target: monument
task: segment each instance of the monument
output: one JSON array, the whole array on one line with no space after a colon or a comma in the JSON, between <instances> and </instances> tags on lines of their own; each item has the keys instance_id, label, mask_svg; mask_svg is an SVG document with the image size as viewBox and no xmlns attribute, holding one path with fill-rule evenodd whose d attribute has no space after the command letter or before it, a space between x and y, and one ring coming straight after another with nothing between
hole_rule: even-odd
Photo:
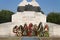
<instances>
[{"instance_id":1,"label":"monument","mask_svg":"<svg viewBox=\"0 0 60 40\"><path fill-rule=\"evenodd\" d=\"M42 10L41 9L39 5L36 1L37 0L33 0L30 2L26 1L28 0L24 0L18 5L17 12L16 13L12 15L12 22L9 22L0 24L0 36L2 37L6 37L10 36L11 37L15 37L16 35L16 33L13 33L16 31L13 31L14 27L15 27L19 26L17 27L22 28L22 25L23 27L25 23L25 28L27 23L27 26L28 26L29 26L29 28L28 27L27 28L28 29L29 29L29 30L28 34L30 35L29 36L31 35L29 33L33 28L34 27L30 27L33 26L34 25L36 29L36 26L38 26L38 29L42 29L41 28L46 30L42 30L45 31L47 31L48 29L49 26L49 34L50 37L55 36L60 36L60 32L59 34L60 31L57 30L60 30L60 25L55 24L46 22L46 16ZM40 33L42 34L44 32ZM35 31L35 29L33 30ZM20 30L19 32L21 32ZM43 25L40 25L41 24ZM46 26L46 24L47 24L47 25ZM43 26L44 27L42 27L42 26ZM41 31L39 31L39 32L40 32ZM38 32L38 34L39 34L39 33ZM35 36L35 35L34 34L34 36ZM42 35L40 35L40 36L41 36ZM40 26L41 26L41 27L40 27Z\"/></svg>"},{"instance_id":2,"label":"monument","mask_svg":"<svg viewBox=\"0 0 60 40\"><path fill-rule=\"evenodd\" d=\"M23 25L25 23L29 24L30 23L37 24L37 26L40 22L45 23L46 23L46 16L41 10L41 8L40 8L38 3L34 0L30 1L32 2L27 2L27 0L23 0L18 6L17 11L13 16L12 14L12 22L17 23L19 23L20 26L20 24Z\"/></svg>"},{"instance_id":3,"label":"monument","mask_svg":"<svg viewBox=\"0 0 60 40\"><path fill-rule=\"evenodd\" d=\"M46 23L46 16L43 12L39 6L39 4L35 1L37 0L33 0L30 2L26 1L28 0L24 0L18 5L17 12L13 15L12 16L12 23L14 23L18 26L22 25L23 27L26 22L27 25L28 27L31 22L34 26L36 24L38 26L40 22L41 22L44 27L44 23ZM27 30L29 30L28 28ZM23 29L24 29L25 28L23 28ZM31 29L32 31L32 28ZM23 33L22 32L22 34L23 34ZM29 33L29 35L30 35L30 34Z\"/></svg>"}]
</instances>

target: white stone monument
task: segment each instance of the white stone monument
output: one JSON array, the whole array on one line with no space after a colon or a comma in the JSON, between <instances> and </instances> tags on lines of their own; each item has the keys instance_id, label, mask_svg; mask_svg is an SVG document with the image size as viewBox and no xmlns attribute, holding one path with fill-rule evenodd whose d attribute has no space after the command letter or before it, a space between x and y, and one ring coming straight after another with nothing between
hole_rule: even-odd
<instances>
[{"instance_id":1,"label":"white stone monument","mask_svg":"<svg viewBox=\"0 0 60 40\"><path fill-rule=\"evenodd\" d=\"M19 23L19 26L21 24L22 25L26 23L29 24L30 23L37 24L37 26L40 22L45 23L46 23L46 15L42 13L38 3L34 0L30 1L32 2L27 2L27 0L23 0L18 6L17 12L13 15L12 16L12 22L17 23Z\"/></svg>"}]
</instances>

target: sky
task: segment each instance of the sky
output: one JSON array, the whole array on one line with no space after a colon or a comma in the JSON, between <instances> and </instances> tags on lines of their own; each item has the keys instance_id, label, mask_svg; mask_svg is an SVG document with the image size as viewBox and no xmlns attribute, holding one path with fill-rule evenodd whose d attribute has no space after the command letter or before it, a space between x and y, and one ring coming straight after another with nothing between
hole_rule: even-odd
<instances>
[{"instance_id":1,"label":"sky","mask_svg":"<svg viewBox=\"0 0 60 40\"><path fill-rule=\"evenodd\" d=\"M60 12L60 0L36 0L40 6L41 9L46 15L51 12ZM18 4L23 0L0 0L0 10L9 10L13 12L17 12L17 10ZM28 1L29 1L30 0L28 0Z\"/></svg>"}]
</instances>

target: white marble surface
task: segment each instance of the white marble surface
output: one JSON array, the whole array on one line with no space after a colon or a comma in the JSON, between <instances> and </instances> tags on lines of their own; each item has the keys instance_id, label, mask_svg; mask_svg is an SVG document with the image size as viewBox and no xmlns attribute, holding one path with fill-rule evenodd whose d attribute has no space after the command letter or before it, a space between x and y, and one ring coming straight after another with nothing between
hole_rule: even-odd
<instances>
[{"instance_id":1,"label":"white marble surface","mask_svg":"<svg viewBox=\"0 0 60 40\"><path fill-rule=\"evenodd\" d=\"M30 23L37 24L37 25L41 22L46 23L46 16L40 12L29 11L26 11L22 12L17 12L16 14L12 15L12 22L17 23L23 24L22 25L26 23L29 24Z\"/></svg>"},{"instance_id":2,"label":"white marble surface","mask_svg":"<svg viewBox=\"0 0 60 40\"><path fill-rule=\"evenodd\" d=\"M15 35L12 31L13 27L17 24L16 23L8 22L9 23L4 23L0 24L0 37L6 37L11 36L15 36ZM52 36L55 37L60 37L60 25L59 25L52 23L46 23L44 24L48 24L49 28L49 34L51 38Z\"/></svg>"},{"instance_id":3,"label":"white marble surface","mask_svg":"<svg viewBox=\"0 0 60 40\"><path fill-rule=\"evenodd\" d=\"M18 6L24 6L29 4L35 6L39 6L39 4L34 0L30 1L32 2L27 2L27 0L23 0L21 3L20 2Z\"/></svg>"}]
</instances>

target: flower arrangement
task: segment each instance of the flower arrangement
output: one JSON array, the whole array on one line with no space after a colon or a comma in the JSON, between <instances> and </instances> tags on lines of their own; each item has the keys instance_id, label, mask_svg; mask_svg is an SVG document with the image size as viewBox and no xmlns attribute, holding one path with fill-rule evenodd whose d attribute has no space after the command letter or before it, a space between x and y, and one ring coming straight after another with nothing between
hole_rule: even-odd
<instances>
[{"instance_id":1,"label":"flower arrangement","mask_svg":"<svg viewBox=\"0 0 60 40\"><path fill-rule=\"evenodd\" d=\"M13 33L14 33L18 36L31 36L29 37L33 36L44 37L49 37L49 28L47 24L46 24L44 28L41 21L38 26L35 24L33 25L31 22L28 27L26 23L25 22L24 26L20 25L18 28L17 24L13 29Z\"/></svg>"}]
</instances>

